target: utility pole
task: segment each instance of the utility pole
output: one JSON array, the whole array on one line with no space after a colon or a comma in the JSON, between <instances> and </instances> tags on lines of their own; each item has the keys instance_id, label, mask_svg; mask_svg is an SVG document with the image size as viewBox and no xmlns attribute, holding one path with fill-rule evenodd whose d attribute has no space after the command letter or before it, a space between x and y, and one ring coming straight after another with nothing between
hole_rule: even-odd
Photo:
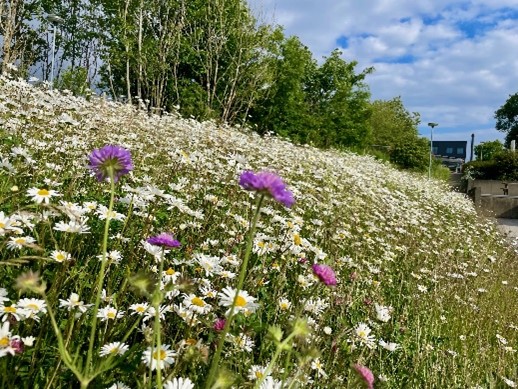
<instances>
[{"instance_id":1,"label":"utility pole","mask_svg":"<svg viewBox=\"0 0 518 389\"><path fill-rule=\"evenodd\" d=\"M431 129L430 136L430 150L429 169L429 180L431 177L432 162L433 150L433 128L439 125L438 124L438 123L431 122L427 124L429 125Z\"/></svg>"},{"instance_id":2,"label":"utility pole","mask_svg":"<svg viewBox=\"0 0 518 389\"><path fill-rule=\"evenodd\" d=\"M46 16L46 20L50 22L53 26L53 33L52 46L51 53L52 51L51 63L51 67L50 82L49 89L52 90L53 88L54 77L55 55L55 46L57 27L58 25L63 23L65 21L60 17L56 15L50 14Z\"/></svg>"}]
</instances>

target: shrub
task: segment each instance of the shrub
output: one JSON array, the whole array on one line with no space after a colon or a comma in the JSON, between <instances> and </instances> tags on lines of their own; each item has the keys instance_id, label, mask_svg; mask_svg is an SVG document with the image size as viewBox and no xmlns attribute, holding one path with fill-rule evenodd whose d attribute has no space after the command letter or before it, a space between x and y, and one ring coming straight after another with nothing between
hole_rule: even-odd
<instances>
[{"instance_id":1,"label":"shrub","mask_svg":"<svg viewBox=\"0 0 518 389\"><path fill-rule=\"evenodd\" d=\"M420 138L415 141L408 141L394 147L391 152L390 161L399 167L405 169L410 169L420 171L425 171L429 165L429 155L428 142L425 138Z\"/></svg>"},{"instance_id":2,"label":"shrub","mask_svg":"<svg viewBox=\"0 0 518 389\"><path fill-rule=\"evenodd\" d=\"M508 150L506 150L497 154L494 158L496 169L499 174L498 179L514 181L518 181L518 155L516 152L512 152Z\"/></svg>"},{"instance_id":3,"label":"shrub","mask_svg":"<svg viewBox=\"0 0 518 389\"><path fill-rule=\"evenodd\" d=\"M518 154L507 150L495 155L493 160L485 161L472 161L463 165L463 174L464 178L494 180L503 180L518 181Z\"/></svg>"}]
</instances>

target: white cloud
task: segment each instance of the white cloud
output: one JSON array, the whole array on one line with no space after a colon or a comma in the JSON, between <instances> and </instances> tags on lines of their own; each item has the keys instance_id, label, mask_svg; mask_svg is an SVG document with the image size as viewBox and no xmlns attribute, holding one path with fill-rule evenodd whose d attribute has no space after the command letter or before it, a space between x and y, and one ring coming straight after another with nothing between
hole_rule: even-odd
<instances>
[{"instance_id":1,"label":"white cloud","mask_svg":"<svg viewBox=\"0 0 518 389\"><path fill-rule=\"evenodd\" d=\"M470 1L432 0L372 0L354 1L332 0L249 0L255 9L260 4L265 11L269 10L275 14L278 22L282 21L287 35L297 35L312 51L318 61L338 46L337 41L340 37L346 37L349 45L343 49L345 59L359 61L358 70L371 66L375 66L376 72L366 78L374 99L387 99L401 95L406 106L411 111L420 112L424 123L431 121L440 122L441 132L467 137L475 130L482 131L481 136L487 137L492 133L494 138L502 138L503 134L490 129L494 126L494 112L503 104L510 94L518 93L518 23L517 0L474 0Z\"/></svg>"}]
</instances>

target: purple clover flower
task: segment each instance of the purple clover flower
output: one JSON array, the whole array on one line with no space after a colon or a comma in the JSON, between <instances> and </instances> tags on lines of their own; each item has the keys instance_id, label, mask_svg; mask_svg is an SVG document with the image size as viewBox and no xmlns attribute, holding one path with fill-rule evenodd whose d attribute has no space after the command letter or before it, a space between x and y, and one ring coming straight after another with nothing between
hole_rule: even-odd
<instances>
[{"instance_id":1,"label":"purple clover flower","mask_svg":"<svg viewBox=\"0 0 518 389\"><path fill-rule=\"evenodd\" d=\"M274 173L265 171L257 173L250 171L244 171L240 176L238 184L246 190L267 193L278 202L290 208L295 202L292 192L287 189L285 184L279 176Z\"/></svg>"},{"instance_id":2,"label":"purple clover flower","mask_svg":"<svg viewBox=\"0 0 518 389\"><path fill-rule=\"evenodd\" d=\"M358 364L354 364L353 367L354 371L358 374L359 378L363 381L367 389L373 389L374 387L374 381L375 379L373 374L371 370L368 368L364 366Z\"/></svg>"},{"instance_id":3,"label":"purple clover flower","mask_svg":"<svg viewBox=\"0 0 518 389\"><path fill-rule=\"evenodd\" d=\"M330 286L336 286L337 282L335 274L333 270L330 266L323 264L313 264L312 267L314 273L325 285Z\"/></svg>"},{"instance_id":4,"label":"purple clover flower","mask_svg":"<svg viewBox=\"0 0 518 389\"><path fill-rule=\"evenodd\" d=\"M213 326L213 329L218 332L220 332L224 329L226 322L227 321L223 318L217 318Z\"/></svg>"},{"instance_id":5,"label":"purple clover flower","mask_svg":"<svg viewBox=\"0 0 518 389\"><path fill-rule=\"evenodd\" d=\"M152 245L165 247L176 248L181 246L181 243L172 236L171 234L167 233L161 233L160 235L154 236L147 239L147 242Z\"/></svg>"},{"instance_id":6,"label":"purple clover flower","mask_svg":"<svg viewBox=\"0 0 518 389\"><path fill-rule=\"evenodd\" d=\"M120 177L130 172L133 168L133 166L130 152L124 148L114 145L107 145L99 149L94 149L89 158L89 168L95 173L97 180L101 182L109 178L113 175L114 182L117 182Z\"/></svg>"}]
</instances>

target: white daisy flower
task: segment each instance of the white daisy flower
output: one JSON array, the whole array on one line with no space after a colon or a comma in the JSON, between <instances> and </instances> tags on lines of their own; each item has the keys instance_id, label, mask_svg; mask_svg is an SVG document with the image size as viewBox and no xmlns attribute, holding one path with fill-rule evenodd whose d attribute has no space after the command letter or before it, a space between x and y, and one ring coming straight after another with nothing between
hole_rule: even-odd
<instances>
[{"instance_id":1,"label":"white daisy flower","mask_svg":"<svg viewBox=\"0 0 518 389\"><path fill-rule=\"evenodd\" d=\"M164 344L166 345L161 345L160 349L153 348L153 351L150 346L144 352L142 356L142 361L149 367L153 370L159 369L163 369L174 363L177 353L170 349L170 345Z\"/></svg>"},{"instance_id":2,"label":"white daisy flower","mask_svg":"<svg viewBox=\"0 0 518 389\"><path fill-rule=\"evenodd\" d=\"M7 247L12 250L19 249L21 249L28 245L29 245L35 242L35 239L29 236L20 236L18 237L11 237L9 241L7 243Z\"/></svg>"},{"instance_id":3,"label":"white daisy flower","mask_svg":"<svg viewBox=\"0 0 518 389\"><path fill-rule=\"evenodd\" d=\"M27 318L31 318L37 321L41 320L39 319L38 313L47 313L46 305L45 301L40 299L32 298L23 298L18 301L17 305L25 311Z\"/></svg>"},{"instance_id":4,"label":"white daisy flower","mask_svg":"<svg viewBox=\"0 0 518 389\"><path fill-rule=\"evenodd\" d=\"M164 382L163 386L164 388L165 389L194 389L194 385L190 379L186 378L179 377L177 378L173 378L172 380Z\"/></svg>"},{"instance_id":5,"label":"white daisy flower","mask_svg":"<svg viewBox=\"0 0 518 389\"><path fill-rule=\"evenodd\" d=\"M231 307L235 297L236 301L234 311L235 313L240 312L247 314L255 312L259 306L257 303L255 303L256 298L251 296L245 290L240 290L236 298L236 289L229 287L225 287L222 291L219 297L220 299L219 305L227 307Z\"/></svg>"},{"instance_id":6,"label":"white daisy flower","mask_svg":"<svg viewBox=\"0 0 518 389\"><path fill-rule=\"evenodd\" d=\"M113 320L120 318L124 316L124 311L121 311L116 308L109 305L108 306L100 309L99 310L97 314L97 317L101 318L102 321Z\"/></svg>"},{"instance_id":7,"label":"white daisy flower","mask_svg":"<svg viewBox=\"0 0 518 389\"><path fill-rule=\"evenodd\" d=\"M265 372L267 368L263 366L257 365L253 365L249 368L248 373L248 378L251 380L257 380L263 378L265 374Z\"/></svg>"},{"instance_id":8,"label":"white daisy flower","mask_svg":"<svg viewBox=\"0 0 518 389\"><path fill-rule=\"evenodd\" d=\"M148 310L149 308L149 304L146 302L142 303L139 303L133 304L128 308L132 311L131 314L132 315L136 314L140 316L144 315Z\"/></svg>"},{"instance_id":9,"label":"white daisy flower","mask_svg":"<svg viewBox=\"0 0 518 389\"><path fill-rule=\"evenodd\" d=\"M99 353L101 357L111 355L122 355L126 352L128 351L129 347L127 344L119 342L113 342L102 346L102 347Z\"/></svg>"},{"instance_id":10,"label":"white daisy flower","mask_svg":"<svg viewBox=\"0 0 518 389\"><path fill-rule=\"evenodd\" d=\"M32 188L27 191L27 196L32 197L32 200L39 204L43 203L48 204L51 197L61 196L60 195L57 191L45 189L43 188Z\"/></svg>"},{"instance_id":11,"label":"white daisy flower","mask_svg":"<svg viewBox=\"0 0 518 389\"><path fill-rule=\"evenodd\" d=\"M378 320L384 322L388 322L391 318L390 314L392 310L392 308L391 307L375 304L376 316Z\"/></svg>"},{"instance_id":12,"label":"white daisy flower","mask_svg":"<svg viewBox=\"0 0 518 389\"><path fill-rule=\"evenodd\" d=\"M60 263L71 260L71 254L65 251L61 250L55 250L51 252L51 256L50 257L55 261L59 263Z\"/></svg>"},{"instance_id":13,"label":"white daisy flower","mask_svg":"<svg viewBox=\"0 0 518 389\"><path fill-rule=\"evenodd\" d=\"M202 297L199 297L194 294L184 295L184 296L183 304L186 308L195 312L199 314L206 314L211 311L212 307L210 304L206 303Z\"/></svg>"},{"instance_id":14,"label":"white daisy flower","mask_svg":"<svg viewBox=\"0 0 518 389\"><path fill-rule=\"evenodd\" d=\"M88 308L92 306L94 304L84 304L84 302L79 300L79 296L75 293L71 293L70 297L66 300L62 299L58 300L60 301L60 307L64 307L68 309L70 311L73 309L77 309L82 313L86 312Z\"/></svg>"},{"instance_id":15,"label":"white daisy flower","mask_svg":"<svg viewBox=\"0 0 518 389\"><path fill-rule=\"evenodd\" d=\"M390 342L386 342L382 339L379 340L379 345L385 349L392 352L396 350L400 347L399 344Z\"/></svg>"},{"instance_id":16,"label":"white daisy flower","mask_svg":"<svg viewBox=\"0 0 518 389\"><path fill-rule=\"evenodd\" d=\"M12 336L10 331L9 328L10 325L8 321L5 321L0 328L0 357L3 357L8 354L15 355L15 351L13 347L11 346L11 342Z\"/></svg>"},{"instance_id":17,"label":"white daisy flower","mask_svg":"<svg viewBox=\"0 0 518 389\"><path fill-rule=\"evenodd\" d=\"M18 307L15 303L10 306L6 306L0 305L0 317L2 317L2 321L4 322L9 319L10 316L12 316L18 321L24 320L28 313L23 309Z\"/></svg>"},{"instance_id":18,"label":"white daisy flower","mask_svg":"<svg viewBox=\"0 0 518 389\"><path fill-rule=\"evenodd\" d=\"M363 323L359 323L355 330L356 339L362 344L366 346L371 349L374 347L375 343L375 337L372 335L370 335L371 331L367 324Z\"/></svg>"}]
</instances>

